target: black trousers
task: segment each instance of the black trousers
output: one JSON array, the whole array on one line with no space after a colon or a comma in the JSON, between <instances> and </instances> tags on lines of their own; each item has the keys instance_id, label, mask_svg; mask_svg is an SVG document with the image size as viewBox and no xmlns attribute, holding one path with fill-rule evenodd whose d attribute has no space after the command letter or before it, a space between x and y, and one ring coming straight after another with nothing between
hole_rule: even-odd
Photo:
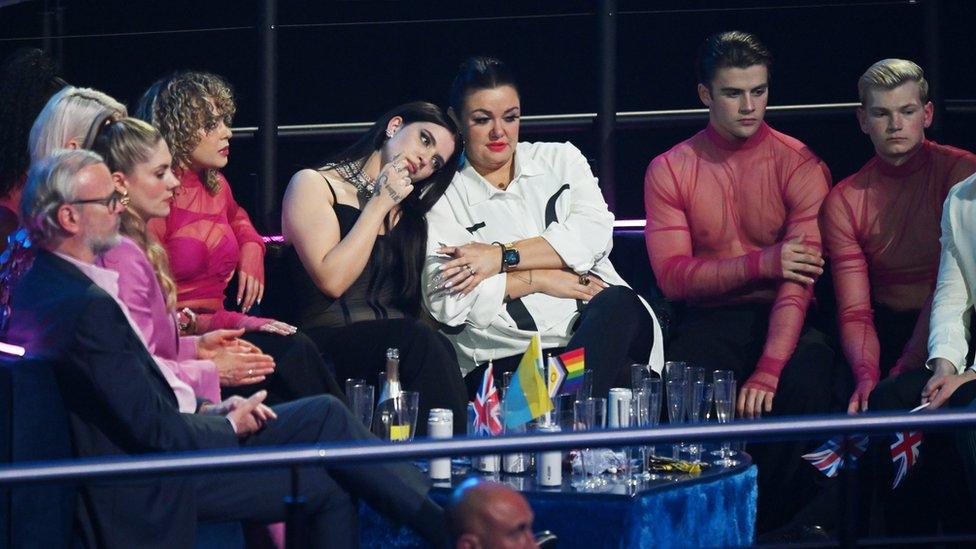
<instances>
[{"instance_id":1,"label":"black trousers","mask_svg":"<svg viewBox=\"0 0 976 549\"><path fill-rule=\"evenodd\" d=\"M300 492L306 501L306 510L309 516L309 538L313 547L358 547L359 532L357 499L362 498L379 512L398 522L405 522L438 547L446 539L443 511L425 497L430 485L417 467L402 463L378 464L336 467L304 467L299 470ZM266 523L282 521L285 517L284 498L291 496L291 472L286 467L263 470L201 475L197 479L198 519L202 521L242 520ZM279 418L241 442L243 447L250 448L299 444L376 440L337 398L329 396L318 396L288 403L274 408Z\"/></svg>"},{"instance_id":2,"label":"black trousers","mask_svg":"<svg viewBox=\"0 0 976 549\"><path fill-rule=\"evenodd\" d=\"M666 350L668 360L689 362L710 372L714 370L731 370L740 389L754 370L762 353L767 333L770 306L766 304L748 304L717 308L686 307L680 313L673 338ZM747 448L758 468L759 497L756 530L762 533L783 525L811 500L822 482L822 475L800 457L817 445L812 441L789 442L748 444ZM807 322L802 331L794 353L782 371L773 402L771 416L792 416L825 413L829 411L832 383L835 374L834 353L824 334Z\"/></svg>"},{"instance_id":3,"label":"black trousers","mask_svg":"<svg viewBox=\"0 0 976 549\"><path fill-rule=\"evenodd\" d=\"M918 318L919 310L897 311L876 303L872 305L874 313L874 322L880 345L879 365L881 372L881 378L884 379L900 357L905 345L910 339Z\"/></svg>"},{"instance_id":4,"label":"black trousers","mask_svg":"<svg viewBox=\"0 0 976 549\"><path fill-rule=\"evenodd\" d=\"M973 506L962 474L964 467L953 435L944 433L925 433L916 464L895 490L891 488L894 476L894 469L890 453L890 445L893 439L889 436L872 437L865 463L861 470L860 508L865 512L860 523L866 524L871 501L878 503L886 535L920 535L937 533L939 524L946 533L959 533L972 531ZM929 370L922 367L882 381L871 394L868 410L880 412L912 409L921 403L921 391L932 375ZM958 388L943 407L950 408L966 407L976 398L976 383L967 383Z\"/></svg>"},{"instance_id":5,"label":"black trousers","mask_svg":"<svg viewBox=\"0 0 976 549\"><path fill-rule=\"evenodd\" d=\"M426 436L428 415L431 408L447 408L453 411L455 434L465 435L467 412L464 387L455 353L449 342L429 326L416 319L407 318L357 322L343 327L322 327L308 328L306 332L318 346L322 353L333 360L338 379L363 378L370 384L377 384L377 375L385 370L386 350L392 347L398 348L400 355L400 378L404 389L420 392L420 402L416 434ZM380 388L376 387L377 398Z\"/></svg>"},{"instance_id":6,"label":"black trousers","mask_svg":"<svg viewBox=\"0 0 976 549\"><path fill-rule=\"evenodd\" d=\"M344 399L343 392L331 370L325 362L315 344L304 334L300 332L290 336L284 336L263 332L246 332L242 338L257 346L265 353L273 357L276 364L275 372L261 382L250 385L230 387L223 387L221 392L224 398L233 395L249 396L262 389L266 389L268 393L265 404L274 405L309 396L328 394Z\"/></svg>"},{"instance_id":7,"label":"black trousers","mask_svg":"<svg viewBox=\"0 0 976 549\"><path fill-rule=\"evenodd\" d=\"M594 396L606 396L611 387L630 387L630 365L636 363L646 363L652 345L653 331L651 318L635 291L624 286L611 286L598 293L595 298L586 304L574 327L574 333L566 347L546 349L547 353L558 354L570 349L585 348L585 367L594 371L593 390ZM496 386L501 387L502 373L515 371L523 355L517 355L492 361ZM469 399L473 399L483 378L487 362L466 375L464 379Z\"/></svg>"}]
</instances>

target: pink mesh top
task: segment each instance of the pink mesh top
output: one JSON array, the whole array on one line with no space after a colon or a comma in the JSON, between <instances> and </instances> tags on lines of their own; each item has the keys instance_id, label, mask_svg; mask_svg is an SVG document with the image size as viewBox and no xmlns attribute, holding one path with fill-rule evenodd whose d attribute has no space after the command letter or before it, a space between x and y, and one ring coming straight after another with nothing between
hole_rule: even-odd
<instances>
[{"instance_id":1,"label":"pink mesh top","mask_svg":"<svg viewBox=\"0 0 976 549\"><path fill-rule=\"evenodd\" d=\"M879 382L879 343L874 324L872 301L898 311L921 310L916 328L896 365L897 371L921 366L926 360L930 299L938 271L940 226L943 203L952 186L976 171L976 156L963 150L926 141L905 164L895 167L876 156L854 174L839 183L824 202L821 219L825 245L830 257L838 309L838 321L845 355L853 371L856 382Z\"/></svg>"},{"instance_id":2,"label":"pink mesh top","mask_svg":"<svg viewBox=\"0 0 976 549\"><path fill-rule=\"evenodd\" d=\"M645 174L646 241L651 264L662 291L670 299L684 300L705 307L747 302L772 302L769 326L763 354L752 377L743 385L774 392L782 369L795 349L812 294L812 287L782 280L779 255L782 242L803 235L804 243L819 248L822 243L816 217L831 182L828 168L802 143L763 124L749 140L731 143L709 127L652 160Z\"/></svg>"},{"instance_id":3,"label":"pink mesh top","mask_svg":"<svg viewBox=\"0 0 976 549\"><path fill-rule=\"evenodd\" d=\"M263 265L264 243L252 224L246 211L236 203L226 179L219 173L220 189L214 196L208 192L197 174L190 170L180 174L181 187L176 190L170 214L164 219L154 219L149 222L150 230L167 250L172 272L178 286L178 307L185 307L211 314L198 315L197 332L223 328L238 328L256 329L270 320L223 310L225 288L238 267L264 282Z\"/></svg>"}]
</instances>

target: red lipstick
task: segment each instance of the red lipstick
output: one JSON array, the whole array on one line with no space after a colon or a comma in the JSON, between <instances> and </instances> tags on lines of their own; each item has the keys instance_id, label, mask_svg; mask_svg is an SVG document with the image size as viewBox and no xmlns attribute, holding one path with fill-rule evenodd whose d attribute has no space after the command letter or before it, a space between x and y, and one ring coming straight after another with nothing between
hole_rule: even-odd
<instances>
[{"instance_id":1,"label":"red lipstick","mask_svg":"<svg viewBox=\"0 0 976 549\"><path fill-rule=\"evenodd\" d=\"M491 142L486 145L488 149L494 152L500 152L504 150L508 146L506 142L500 141L502 142Z\"/></svg>"}]
</instances>

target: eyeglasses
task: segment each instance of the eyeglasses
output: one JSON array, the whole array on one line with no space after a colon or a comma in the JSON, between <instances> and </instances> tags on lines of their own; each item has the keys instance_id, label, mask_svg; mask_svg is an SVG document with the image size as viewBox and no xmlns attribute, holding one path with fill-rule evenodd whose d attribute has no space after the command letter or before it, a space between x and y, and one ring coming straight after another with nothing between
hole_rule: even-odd
<instances>
[{"instance_id":1,"label":"eyeglasses","mask_svg":"<svg viewBox=\"0 0 976 549\"><path fill-rule=\"evenodd\" d=\"M115 189L110 195L104 198L77 200L69 202L69 204L77 205L82 204L100 204L106 206L110 211L116 209L119 204L126 206L129 204L130 200L128 193Z\"/></svg>"}]
</instances>

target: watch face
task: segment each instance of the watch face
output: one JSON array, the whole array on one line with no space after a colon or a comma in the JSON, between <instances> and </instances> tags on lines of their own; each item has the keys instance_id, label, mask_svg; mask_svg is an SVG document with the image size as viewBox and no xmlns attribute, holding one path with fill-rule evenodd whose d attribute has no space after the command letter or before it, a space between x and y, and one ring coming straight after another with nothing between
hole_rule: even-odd
<instances>
[{"instance_id":1,"label":"watch face","mask_svg":"<svg viewBox=\"0 0 976 549\"><path fill-rule=\"evenodd\" d=\"M520 255L518 250L509 248L504 251L503 257L503 261L506 266L511 267L518 265L520 259Z\"/></svg>"}]
</instances>

